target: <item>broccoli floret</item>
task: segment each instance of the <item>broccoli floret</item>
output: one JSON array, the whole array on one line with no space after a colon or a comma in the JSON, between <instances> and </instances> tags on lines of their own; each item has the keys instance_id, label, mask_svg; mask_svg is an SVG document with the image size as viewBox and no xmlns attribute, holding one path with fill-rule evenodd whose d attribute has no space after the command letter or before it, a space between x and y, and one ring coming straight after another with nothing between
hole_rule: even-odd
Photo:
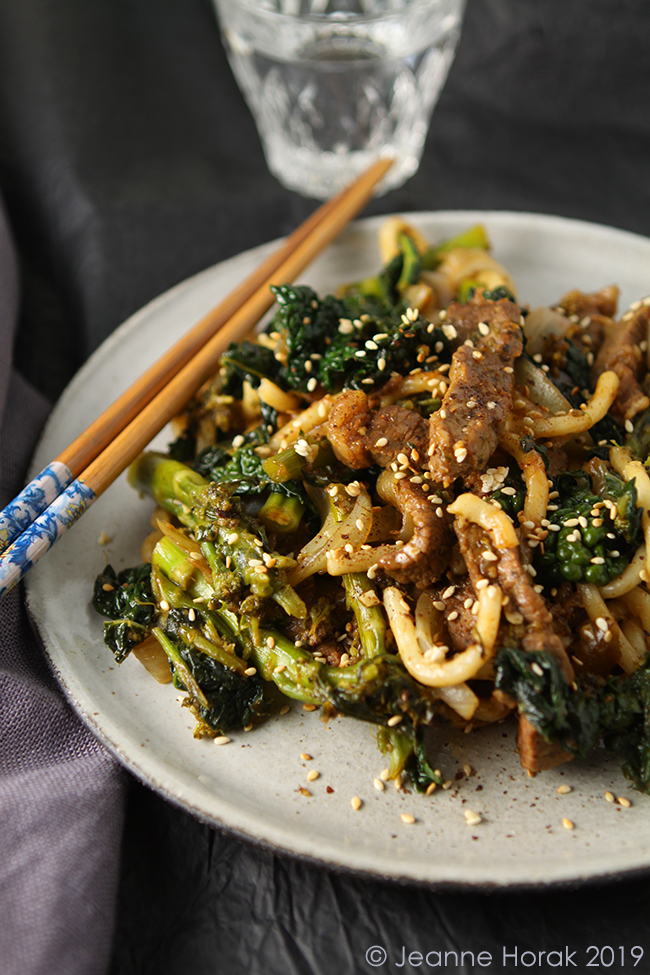
<instances>
[{"instance_id":1,"label":"broccoli floret","mask_svg":"<svg viewBox=\"0 0 650 975\"><path fill-rule=\"evenodd\" d=\"M551 530L544 544L544 552L536 555L535 564L545 581L552 585L564 580L605 585L624 571L640 541L640 509L636 508L637 494L634 482L625 482L615 474L606 474L602 497L592 493L588 476L582 472L558 476L554 485L559 492L558 510L553 513L553 525L559 526L559 530Z\"/></svg>"}]
</instances>

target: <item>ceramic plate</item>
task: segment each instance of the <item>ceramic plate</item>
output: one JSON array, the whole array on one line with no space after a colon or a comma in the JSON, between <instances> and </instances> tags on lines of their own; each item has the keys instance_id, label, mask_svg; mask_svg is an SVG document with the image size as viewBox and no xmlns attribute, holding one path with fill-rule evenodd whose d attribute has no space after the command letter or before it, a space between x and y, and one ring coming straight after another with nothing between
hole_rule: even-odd
<instances>
[{"instance_id":1,"label":"ceramic plate","mask_svg":"<svg viewBox=\"0 0 650 975\"><path fill-rule=\"evenodd\" d=\"M121 477L27 578L29 606L60 682L83 719L132 772L166 797L209 822L287 853L377 876L443 885L540 885L581 880L646 868L650 865L650 800L634 792L605 752L533 778L521 770L515 752L512 726L499 725L467 735L443 731L435 736L435 761L454 785L427 798L389 787L378 793L372 782L384 766L369 726L342 717L325 725L316 713L305 713L298 704L250 733L237 733L225 748L192 737L193 718L177 704L174 687L157 685L134 658L117 667L102 642L102 622L89 605L93 581L108 558L117 570L139 562L140 541L148 531L152 504L139 498ZM521 299L533 306L554 301L572 287L590 291L617 282L625 305L650 291L650 240L592 224L539 215L483 212L442 212L408 217L433 242L480 221L486 224L496 257L513 273ZM69 386L51 416L34 459L33 473L42 468L167 347L261 261L274 245L265 245L207 270L161 296L130 319L93 355ZM382 217L357 222L302 277L321 291L371 273L379 267L376 233ZM606 791L632 798L631 809L604 801ZM480 826L467 826L464 812L470 808L483 816ZM417 818L413 826L402 823L402 812ZM97 543L102 531L112 539L104 548ZM305 781L310 769L321 772L316 782ZM349 803L355 795L364 801L358 812ZM575 822L573 832L562 827L563 817ZM559 785L571 785L570 794L558 795ZM306 751L314 758L307 764L299 756ZM311 798L298 790L308 785Z\"/></svg>"}]
</instances>

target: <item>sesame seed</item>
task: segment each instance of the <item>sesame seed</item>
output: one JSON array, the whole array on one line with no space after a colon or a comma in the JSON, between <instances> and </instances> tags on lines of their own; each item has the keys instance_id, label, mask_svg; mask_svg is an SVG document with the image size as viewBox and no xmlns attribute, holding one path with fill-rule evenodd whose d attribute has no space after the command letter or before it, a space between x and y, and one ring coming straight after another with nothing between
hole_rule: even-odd
<instances>
[{"instance_id":1,"label":"sesame seed","mask_svg":"<svg viewBox=\"0 0 650 975\"><path fill-rule=\"evenodd\" d=\"M218 736L213 739L213 743L218 746L227 744L231 742L231 738L225 735L221 735L223 736Z\"/></svg>"},{"instance_id":2,"label":"sesame seed","mask_svg":"<svg viewBox=\"0 0 650 975\"><path fill-rule=\"evenodd\" d=\"M630 800L625 797L619 796L617 800L619 804L625 808L630 808L632 804Z\"/></svg>"},{"instance_id":3,"label":"sesame seed","mask_svg":"<svg viewBox=\"0 0 650 975\"><path fill-rule=\"evenodd\" d=\"M362 384L374 384L375 380L371 377L367 377L361 380Z\"/></svg>"},{"instance_id":4,"label":"sesame seed","mask_svg":"<svg viewBox=\"0 0 650 975\"><path fill-rule=\"evenodd\" d=\"M504 368L503 366L503 371L508 374L512 374L515 372L514 371L513 367L509 366L505 366Z\"/></svg>"},{"instance_id":5,"label":"sesame seed","mask_svg":"<svg viewBox=\"0 0 650 975\"><path fill-rule=\"evenodd\" d=\"M165 612L168 612L170 609L170 604L165 600L161 600L159 606L160 604L160 608Z\"/></svg>"},{"instance_id":6,"label":"sesame seed","mask_svg":"<svg viewBox=\"0 0 650 975\"><path fill-rule=\"evenodd\" d=\"M394 475L395 480L399 480L404 479L408 476L406 472L402 471L397 471Z\"/></svg>"},{"instance_id":7,"label":"sesame seed","mask_svg":"<svg viewBox=\"0 0 650 975\"><path fill-rule=\"evenodd\" d=\"M317 710L317 706L313 704L303 704L303 707L302 705L304 711L311 712Z\"/></svg>"},{"instance_id":8,"label":"sesame seed","mask_svg":"<svg viewBox=\"0 0 650 975\"><path fill-rule=\"evenodd\" d=\"M482 360L483 356L481 352L477 350L474 350L472 354L473 358L477 360Z\"/></svg>"},{"instance_id":9,"label":"sesame seed","mask_svg":"<svg viewBox=\"0 0 650 975\"><path fill-rule=\"evenodd\" d=\"M478 330L482 336L487 336L490 330L488 324L484 322L478 322Z\"/></svg>"},{"instance_id":10,"label":"sesame seed","mask_svg":"<svg viewBox=\"0 0 650 975\"><path fill-rule=\"evenodd\" d=\"M362 806L362 800L358 796L354 796L350 801L350 804L353 810L356 811L360 810Z\"/></svg>"},{"instance_id":11,"label":"sesame seed","mask_svg":"<svg viewBox=\"0 0 650 975\"><path fill-rule=\"evenodd\" d=\"M443 790L447 791L452 788L453 783L452 780L446 780L442 785Z\"/></svg>"},{"instance_id":12,"label":"sesame seed","mask_svg":"<svg viewBox=\"0 0 650 975\"><path fill-rule=\"evenodd\" d=\"M602 617L599 617L594 620L596 627L603 632L606 632L608 629L608 623L606 619Z\"/></svg>"},{"instance_id":13,"label":"sesame seed","mask_svg":"<svg viewBox=\"0 0 650 975\"><path fill-rule=\"evenodd\" d=\"M607 802L614 803L615 801L615 796L610 791L606 791L608 792L605 792L605 798Z\"/></svg>"},{"instance_id":14,"label":"sesame seed","mask_svg":"<svg viewBox=\"0 0 650 975\"><path fill-rule=\"evenodd\" d=\"M597 565L601 565L605 564L605 558L601 557L594 557L590 559L590 563Z\"/></svg>"},{"instance_id":15,"label":"sesame seed","mask_svg":"<svg viewBox=\"0 0 650 975\"><path fill-rule=\"evenodd\" d=\"M433 604L434 608L441 612L445 610L446 608L446 603L441 600L437 600L439 601L434 601Z\"/></svg>"},{"instance_id":16,"label":"sesame seed","mask_svg":"<svg viewBox=\"0 0 650 975\"><path fill-rule=\"evenodd\" d=\"M232 445L234 448L238 449L244 445L245 439L243 435L238 435L233 438Z\"/></svg>"},{"instance_id":17,"label":"sesame seed","mask_svg":"<svg viewBox=\"0 0 650 975\"><path fill-rule=\"evenodd\" d=\"M447 618L449 622L453 621L459 617L459 613L456 611L452 611Z\"/></svg>"},{"instance_id":18,"label":"sesame seed","mask_svg":"<svg viewBox=\"0 0 650 975\"><path fill-rule=\"evenodd\" d=\"M98 537L97 542L98 545L103 546L109 543L111 540L107 533L103 530Z\"/></svg>"},{"instance_id":19,"label":"sesame seed","mask_svg":"<svg viewBox=\"0 0 650 975\"><path fill-rule=\"evenodd\" d=\"M310 360L306 360L304 364L304 368L306 373L311 373L313 366L312 362Z\"/></svg>"},{"instance_id":20,"label":"sesame seed","mask_svg":"<svg viewBox=\"0 0 650 975\"><path fill-rule=\"evenodd\" d=\"M464 814L467 824L473 826L480 824L482 821L482 816L478 813L470 809L464 810Z\"/></svg>"},{"instance_id":21,"label":"sesame seed","mask_svg":"<svg viewBox=\"0 0 650 975\"><path fill-rule=\"evenodd\" d=\"M380 774L379 778L384 782L388 781L390 777L390 772L389 768L384 768L380 773Z\"/></svg>"},{"instance_id":22,"label":"sesame seed","mask_svg":"<svg viewBox=\"0 0 650 975\"><path fill-rule=\"evenodd\" d=\"M501 493L507 496L513 496L517 493L515 488L506 486L506 487L501 488Z\"/></svg>"},{"instance_id":23,"label":"sesame seed","mask_svg":"<svg viewBox=\"0 0 650 975\"><path fill-rule=\"evenodd\" d=\"M402 813L400 816L401 819L405 824L410 825L414 824L417 821L413 815L405 813Z\"/></svg>"},{"instance_id":24,"label":"sesame seed","mask_svg":"<svg viewBox=\"0 0 650 975\"><path fill-rule=\"evenodd\" d=\"M387 723L388 727L394 727L400 724L403 719L403 715L394 715L388 719Z\"/></svg>"},{"instance_id":25,"label":"sesame seed","mask_svg":"<svg viewBox=\"0 0 650 975\"><path fill-rule=\"evenodd\" d=\"M381 437L376 441L375 446L380 448L386 446L388 443L388 438L385 437Z\"/></svg>"},{"instance_id":26,"label":"sesame seed","mask_svg":"<svg viewBox=\"0 0 650 975\"><path fill-rule=\"evenodd\" d=\"M386 367L386 360L383 356L378 360L377 364L379 371L384 371Z\"/></svg>"},{"instance_id":27,"label":"sesame seed","mask_svg":"<svg viewBox=\"0 0 650 975\"><path fill-rule=\"evenodd\" d=\"M282 715L286 715L290 710L290 705L284 705L280 710L280 714Z\"/></svg>"},{"instance_id":28,"label":"sesame seed","mask_svg":"<svg viewBox=\"0 0 650 975\"><path fill-rule=\"evenodd\" d=\"M104 583L102 586L102 590L108 592L114 591L115 587L108 583Z\"/></svg>"},{"instance_id":29,"label":"sesame seed","mask_svg":"<svg viewBox=\"0 0 650 975\"><path fill-rule=\"evenodd\" d=\"M569 785L564 785L558 786L557 793L560 795L564 795L569 793L572 791L572 787Z\"/></svg>"},{"instance_id":30,"label":"sesame seed","mask_svg":"<svg viewBox=\"0 0 650 975\"><path fill-rule=\"evenodd\" d=\"M351 334L353 331L353 326L351 321L346 319L340 319L338 331L342 334Z\"/></svg>"},{"instance_id":31,"label":"sesame seed","mask_svg":"<svg viewBox=\"0 0 650 975\"><path fill-rule=\"evenodd\" d=\"M308 382L307 385L307 391L312 392L316 389L317 385L317 381L316 377L312 377Z\"/></svg>"},{"instance_id":32,"label":"sesame seed","mask_svg":"<svg viewBox=\"0 0 650 975\"><path fill-rule=\"evenodd\" d=\"M238 533L237 532L233 532L228 535L226 540L228 544L232 545L236 543L238 541L239 537Z\"/></svg>"},{"instance_id":33,"label":"sesame seed","mask_svg":"<svg viewBox=\"0 0 650 975\"><path fill-rule=\"evenodd\" d=\"M366 350L367 349L371 351L375 351L379 349L378 345L375 342L371 340L367 340L365 343Z\"/></svg>"},{"instance_id":34,"label":"sesame seed","mask_svg":"<svg viewBox=\"0 0 650 975\"><path fill-rule=\"evenodd\" d=\"M379 778L375 778L373 781L374 788L378 791L381 792L385 791L385 785L383 781Z\"/></svg>"},{"instance_id":35,"label":"sesame seed","mask_svg":"<svg viewBox=\"0 0 650 975\"><path fill-rule=\"evenodd\" d=\"M425 791L425 795L428 796L432 794L435 790L437 786L437 783L433 780L427 787Z\"/></svg>"},{"instance_id":36,"label":"sesame seed","mask_svg":"<svg viewBox=\"0 0 650 975\"><path fill-rule=\"evenodd\" d=\"M573 830L574 828L574 823L570 820L566 818L562 818L562 824L565 829L569 830Z\"/></svg>"},{"instance_id":37,"label":"sesame seed","mask_svg":"<svg viewBox=\"0 0 650 975\"><path fill-rule=\"evenodd\" d=\"M320 772L314 769L307 774L307 781L311 782L317 780L320 776Z\"/></svg>"},{"instance_id":38,"label":"sesame seed","mask_svg":"<svg viewBox=\"0 0 650 975\"><path fill-rule=\"evenodd\" d=\"M534 661L531 665L531 669L537 676L544 677L544 672L541 666Z\"/></svg>"},{"instance_id":39,"label":"sesame seed","mask_svg":"<svg viewBox=\"0 0 650 975\"><path fill-rule=\"evenodd\" d=\"M364 350L360 350L355 353L355 356L360 358L364 358L366 357L366 353Z\"/></svg>"}]
</instances>

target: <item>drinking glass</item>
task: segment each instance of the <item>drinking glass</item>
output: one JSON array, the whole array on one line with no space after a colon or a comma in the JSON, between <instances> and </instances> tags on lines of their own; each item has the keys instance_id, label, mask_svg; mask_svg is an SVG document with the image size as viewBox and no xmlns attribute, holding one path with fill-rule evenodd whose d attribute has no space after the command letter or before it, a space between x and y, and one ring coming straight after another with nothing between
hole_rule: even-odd
<instances>
[{"instance_id":1,"label":"drinking glass","mask_svg":"<svg viewBox=\"0 0 650 975\"><path fill-rule=\"evenodd\" d=\"M380 194L403 184L419 167L430 118L455 52L465 0L214 0L231 67L256 121L269 168L283 185L304 195L325 200L380 156L391 156L396 160L379 188Z\"/></svg>"}]
</instances>

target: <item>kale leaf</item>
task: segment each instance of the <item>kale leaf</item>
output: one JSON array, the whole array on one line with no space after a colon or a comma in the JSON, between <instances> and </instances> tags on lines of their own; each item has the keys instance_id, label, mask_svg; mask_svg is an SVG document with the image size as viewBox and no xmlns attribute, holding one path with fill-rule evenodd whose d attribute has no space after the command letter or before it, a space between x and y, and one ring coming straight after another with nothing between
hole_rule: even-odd
<instances>
[{"instance_id":1,"label":"kale leaf","mask_svg":"<svg viewBox=\"0 0 650 975\"><path fill-rule=\"evenodd\" d=\"M111 621L104 624L104 642L111 648L117 662L121 663L135 646L148 636L155 621L158 612L151 586L151 565L146 563L136 567L126 569L117 574L110 564L95 580L92 602L93 608L101 615Z\"/></svg>"}]
</instances>

